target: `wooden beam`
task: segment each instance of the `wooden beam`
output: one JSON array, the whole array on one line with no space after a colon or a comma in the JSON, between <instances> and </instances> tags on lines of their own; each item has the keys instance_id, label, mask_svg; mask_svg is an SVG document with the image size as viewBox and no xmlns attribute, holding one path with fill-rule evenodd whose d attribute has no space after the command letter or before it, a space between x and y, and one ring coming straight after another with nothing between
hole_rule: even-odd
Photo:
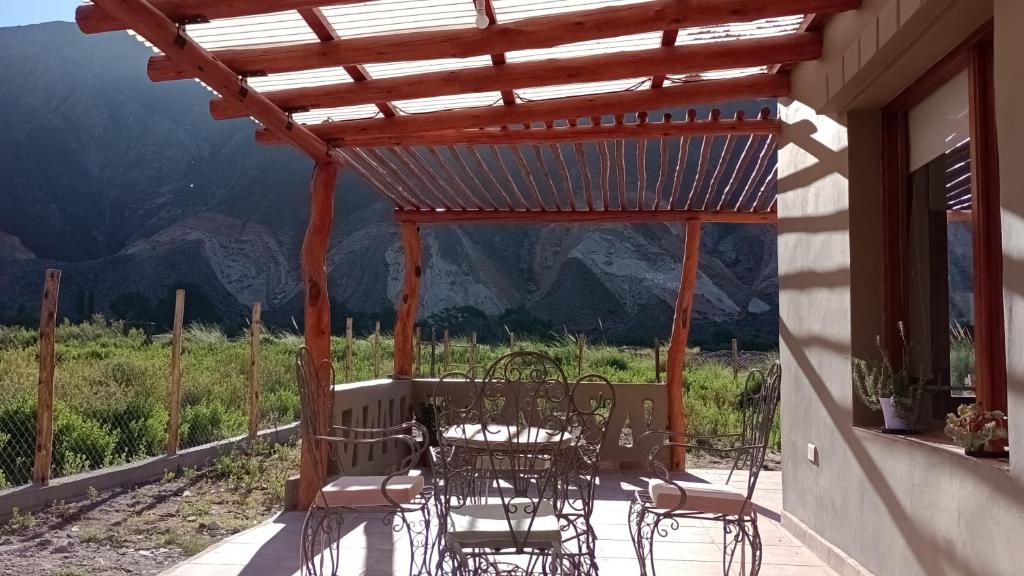
<instances>
[{"instance_id":1,"label":"wooden beam","mask_svg":"<svg viewBox=\"0 0 1024 576\"><path fill-rule=\"evenodd\" d=\"M520 103L514 106L490 106L449 110L387 118L367 119L331 122L307 126L312 133L325 140L342 143L351 138L404 136L424 132L480 128L545 121L555 118L577 118L633 111L666 108L690 104L786 96L790 87L788 74L755 74L736 78L699 81L666 87L656 91L628 91L558 98ZM260 128L257 132L257 142L281 142L280 134Z\"/></svg>"},{"instance_id":2,"label":"wooden beam","mask_svg":"<svg viewBox=\"0 0 1024 576\"><path fill-rule=\"evenodd\" d=\"M208 86L223 96L243 103L252 116L283 142L288 142L318 162L331 162L340 161L340 156L302 125L296 124L282 111L260 94L246 85L239 76L222 63L213 58L211 54L190 38L159 10L145 0L95 0L95 6L102 7L106 12L123 21L131 23L131 27L141 36L165 54L165 58L190 71L190 75L201 80ZM242 2L224 2L228 4L238 4Z\"/></svg>"},{"instance_id":3,"label":"wooden beam","mask_svg":"<svg viewBox=\"0 0 1024 576\"><path fill-rule=\"evenodd\" d=\"M661 42L661 47L675 46L678 36L679 29L669 29L663 31ZM652 77L651 89L657 89L662 87L666 79L666 74L662 73L656 74Z\"/></svg>"},{"instance_id":4,"label":"wooden beam","mask_svg":"<svg viewBox=\"0 0 1024 576\"><path fill-rule=\"evenodd\" d=\"M301 251L301 265L304 289L304 325L305 345L309 352L321 382L312 383L316 389L308 391L306 397L314 399L323 407L330 407L332 403L330 378L334 371L324 368L331 364L330 343L330 306L327 289L327 276L326 261L334 211L334 192L338 168L337 164L323 163L316 166L312 180L310 196L310 214L307 228ZM326 466L328 455L324 443L316 444L321 453L314 456L311 451L314 446L314 442L303 442L301 447L299 488L297 501L300 509L307 509L312 502L319 488L317 479L326 477L326 470L316 470L315 465ZM327 429L314 432L327 435ZM327 409L327 414L333 414L332 410Z\"/></svg>"},{"instance_id":5,"label":"wooden beam","mask_svg":"<svg viewBox=\"0 0 1024 576\"><path fill-rule=\"evenodd\" d=\"M176 24L185 24L210 21L216 19L255 15L317 7L324 4L323 0L153 0L152 5ZM108 11L103 3L80 5L76 10L76 20L82 32L88 34L122 30L132 28L130 20L127 24L113 11ZM367 0L329 0L330 5L363 3Z\"/></svg>"},{"instance_id":6,"label":"wooden beam","mask_svg":"<svg viewBox=\"0 0 1024 576\"><path fill-rule=\"evenodd\" d=\"M608 224L662 222L666 223L691 221L752 224L774 224L777 220L776 212L742 212L706 210L641 210L629 209L562 211L533 209L509 211L505 210L421 210L415 211L395 210L395 221L422 224L457 223L508 224L561 223L579 224L586 223Z\"/></svg>"},{"instance_id":7,"label":"wooden beam","mask_svg":"<svg viewBox=\"0 0 1024 576\"><path fill-rule=\"evenodd\" d=\"M789 16L811 12L832 13L856 8L861 0L788 0L784 2L766 2L762 0L652 0L647 2L603 7L524 19L513 22L493 25L483 30L472 27L442 30L433 29L385 34L323 42L307 42L216 50L213 55L240 76L272 74L346 65L472 57L490 55L497 47L506 52L549 48L565 44L623 36L667 29L749 22L764 18ZM177 64L161 54L150 58L148 72L151 80L160 81L192 77L196 70Z\"/></svg>"},{"instance_id":8,"label":"wooden beam","mask_svg":"<svg viewBox=\"0 0 1024 576\"><path fill-rule=\"evenodd\" d=\"M39 486L48 486L51 473L53 434L54 375L56 362L55 351L56 324L61 271L57 269L47 269L45 274L40 317L38 342L39 346L37 392L36 425L33 471L33 482Z\"/></svg>"},{"instance_id":9,"label":"wooden beam","mask_svg":"<svg viewBox=\"0 0 1024 576\"><path fill-rule=\"evenodd\" d=\"M413 377L413 336L418 304L421 273L421 246L418 226L414 223L405 222L400 225L400 233L404 254L404 269L402 291L398 305L394 334L394 378Z\"/></svg>"},{"instance_id":10,"label":"wooden beam","mask_svg":"<svg viewBox=\"0 0 1024 576\"><path fill-rule=\"evenodd\" d=\"M636 123L564 126L560 127L523 129L518 128L446 130L394 136L388 135L370 135L354 137L332 144L340 148L365 148L399 146L483 145L561 143L577 143L589 141L628 139L666 139L691 136L698 136L760 134L776 135L781 133L782 125L778 119L750 120L725 119L717 121L658 122L642 124Z\"/></svg>"},{"instance_id":11,"label":"wooden beam","mask_svg":"<svg viewBox=\"0 0 1024 576\"><path fill-rule=\"evenodd\" d=\"M662 73L685 74L728 68L751 67L781 62L812 60L820 58L822 43L821 35L813 33L800 33L777 36L639 50L562 59L556 58L534 61L405 75L396 77L290 89L264 93L269 100L285 111L303 111L313 109L361 105L390 100L405 100L566 84L608 81ZM210 102L210 114L217 119L244 117L249 114L244 106L235 100L216 99Z\"/></svg>"},{"instance_id":12,"label":"wooden beam","mask_svg":"<svg viewBox=\"0 0 1024 576\"><path fill-rule=\"evenodd\" d=\"M676 433L686 433L686 419L684 391L686 348L692 317L692 306L698 271L701 229L701 221L688 221L686 225L684 259L666 363L666 386L669 421L669 429ZM672 469L685 470L686 448L673 447L671 457ZM676 437L674 441L685 442Z\"/></svg>"}]
</instances>

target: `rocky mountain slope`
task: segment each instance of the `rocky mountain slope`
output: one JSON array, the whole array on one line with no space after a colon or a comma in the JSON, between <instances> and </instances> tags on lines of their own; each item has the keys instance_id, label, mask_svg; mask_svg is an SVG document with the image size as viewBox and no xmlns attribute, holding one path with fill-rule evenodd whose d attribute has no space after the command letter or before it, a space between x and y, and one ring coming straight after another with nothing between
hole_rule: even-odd
<instances>
[{"instance_id":1,"label":"rocky mountain slope","mask_svg":"<svg viewBox=\"0 0 1024 576\"><path fill-rule=\"evenodd\" d=\"M124 33L85 37L70 23L0 29L0 64L6 72L0 95L0 322L34 322L44 268L62 268L61 314L73 318L98 312L165 324L170 316L170 294L176 286L188 285L187 317L240 326L251 301L262 300L268 320L284 326L302 318L297 256L305 224L310 162L288 149L255 146L250 121L214 122L207 113L208 92L194 82L150 84L144 73L148 50ZM422 319L442 327L472 326L497 338L503 326L591 332L611 339L641 341L668 334L681 264L682 240L679 226L652 224L627 226L456 226L424 229L425 277L421 311ZM736 331L745 343L773 346L777 317L775 230L766 226L711 225L705 231L695 311L695 341L721 345ZM389 327L401 276L401 249L388 204L355 174L346 171L338 184L334 233L329 258L330 292L336 318L353 314L362 325L375 318Z\"/></svg>"}]
</instances>

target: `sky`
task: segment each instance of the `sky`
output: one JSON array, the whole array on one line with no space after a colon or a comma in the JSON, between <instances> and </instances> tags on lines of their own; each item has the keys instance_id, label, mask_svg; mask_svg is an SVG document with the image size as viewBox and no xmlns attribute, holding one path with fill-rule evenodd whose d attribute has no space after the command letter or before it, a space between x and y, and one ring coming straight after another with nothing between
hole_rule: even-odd
<instances>
[{"instance_id":1,"label":"sky","mask_svg":"<svg viewBox=\"0 0 1024 576\"><path fill-rule=\"evenodd\" d=\"M81 4L81 0L0 0L0 27L14 26L59 20L66 21L74 21L74 13L77 6Z\"/></svg>"}]
</instances>

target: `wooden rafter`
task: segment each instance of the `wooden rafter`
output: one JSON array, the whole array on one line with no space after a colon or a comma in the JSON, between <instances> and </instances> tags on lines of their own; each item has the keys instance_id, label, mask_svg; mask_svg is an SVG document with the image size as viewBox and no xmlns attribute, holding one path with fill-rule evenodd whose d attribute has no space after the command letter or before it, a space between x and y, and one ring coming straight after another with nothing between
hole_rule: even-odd
<instances>
[{"instance_id":1,"label":"wooden rafter","mask_svg":"<svg viewBox=\"0 0 1024 576\"><path fill-rule=\"evenodd\" d=\"M498 23L497 17L492 0L483 0L484 4L485 14L489 21L489 25L494 25ZM510 88L500 89L502 101L504 105L514 105L516 101L514 91ZM506 65L506 55L502 52L490 54L492 66L499 67Z\"/></svg>"},{"instance_id":2,"label":"wooden rafter","mask_svg":"<svg viewBox=\"0 0 1024 576\"><path fill-rule=\"evenodd\" d=\"M321 42L327 42L341 39L336 31L319 8L301 8L297 11ZM346 73L353 81L357 85L370 80L370 76L363 65L350 64L343 67ZM394 107L388 102L382 100L373 102L380 112L386 117L392 117L396 115ZM243 110L239 110L241 116L246 115Z\"/></svg>"},{"instance_id":3,"label":"wooden rafter","mask_svg":"<svg viewBox=\"0 0 1024 576\"><path fill-rule=\"evenodd\" d=\"M422 210L415 211L395 210L395 219L400 222L412 222L422 224L454 223L509 224L552 223L630 223L653 222L682 222L689 221L762 224L775 223L777 219L776 212L744 212L708 210L624 210L571 211L567 210L517 210L513 211L501 210L462 210L444 211Z\"/></svg>"},{"instance_id":4,"label":"wooden rafter","mask_svg":"<svg viewBox=\"0 0 1024 576\"><path fill-rule=\"evenodd\" d=\"M662 35L661 44L662 48L675 46L678 36L679 28L665 30ZM665 73L657 73L652 76L651 89L657 89L663 87L667 74Z\"/></svg>"},{"instance_id":5,"label":"wooden rafter","mask_svg":"<svg viewBox=\"0 0 1024 576\"><path fill-rule=\"evenodd\" d=\"M673 107L687 104L787 96L789 92L789 76L784 74L756 74L734 78L698 81L663 88L657 91L630 91L580 96L575 96L521 103L514 106L490 106L441 111L395 117L328 122L307 127L316 135L335 144L343 144L348 138L367 137L391 137L451 129L471 129L545 121L555 118L577 118L634 111ZM279 142L281 137L273 132L260 129L257 133L257 140L263 142Z\"/></svg>"},{"instance_id":6,"label":"wooden rafter","mask_svg":"<svg viewBox=\"0 0 1024 576\"><path fill-rule=\"evenodd\" d=\"M249 87L233 71L212 57L210 53L190 38L160 11L144 0L97 0L93 6L103 7L105 11L125 22L130 22L135 31L176 63L196 71L196 76L208 86L223 96L240 102L246 107L250 115L262 124L269 134L274 134L280 141L290 143L319 163L341 161L341 156L307 128L293 122L289 116L259 93Z\"/></svg>"},{"instance_id":7,"label":"wooden rafter","mask_svg":"<svg viewBox=\"0 0 1024 576\"><path fill-rule=\"evenodd\" d=\"M506 52L549 48L564 44L677 28L747 22L764 18L791 16L810 12L832 13L855 8L861 0L788 0L784 2L766 2L762 0L653 0L620 6L609 6L554 15L528 18L483 29L465 28L394 33L324 42L310 42L217 50L213 55L239 75L273 74L345 65L455 58L490 55L498 45ZM195 77L195 68L178 64L161 55L150 58L148 73L153 81Z\"/></svg>"},{"instance_id":8,"label":"wooden rafter","mask_svg":"<svg viewBox=\"0 0 1024 576\"><path fill-rule=\"evenodd\" d=\"M821 52L821 37L811 32L770 37L746 39L569 58L556 58L518 63L415 74L368 81L364 72L357 81L268 92L264 95L285 111L304 111L312 109L362 105L390 100L405 100L484 92L509 91L513 89L616 80L655 74L661 72L678 74L703 72L716 69L749 67L775 63L818 59ZM231 100L216 99L210 102L211 115L218 120L247 116L246 110Z\"/></svg>"}]
</instances>

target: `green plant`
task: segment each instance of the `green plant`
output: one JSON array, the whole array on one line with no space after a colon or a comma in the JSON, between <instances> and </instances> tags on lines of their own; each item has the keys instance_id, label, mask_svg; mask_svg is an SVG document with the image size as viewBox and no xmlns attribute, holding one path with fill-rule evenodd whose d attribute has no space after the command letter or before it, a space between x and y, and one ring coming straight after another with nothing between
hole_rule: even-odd
<instances>
[{"instance_id":1,"label":"green plant","mask_svg":"<svg viewBox=\"0 0 1024 576\"><path fill-rule=\"evenodd\" d=\"M55 409L54 423L53 464L56 475L69 475L103 467L112 462L117 439L117 434L106 429L99 423L83 416L62 404Z\"/></svg>"},{"instance_id":2,"label":"green plant","mask_svg":"<svg viewBox=\"0 0 1024 576\"><path fill-rule=\"evenodd\" d=\"M904 323L899 322L897 326L902 351L899 367L895 367L887 350L883 347L880 336L876 336L875 341L880 360L853 358L852 365L852 376L856 391L864 403L873 410L881 410L881 400L891 398L897 416L901 419L912 422L916 417L918 405L923 388L923 379L912 377L910 373L910 345L906 339Z\"/></svg>"},{"instance_id":3,"label":"green plant","mask_svg":"<svg viewBox=\"0 0 1024 576\"><path fill-rule=\"evenodd\" d=\"M98 500L99 496L98 490L94 486L90 486L87 488L86 495L87 499L91 502Z\"/></svg>"},{"instance_id":4,"label":"green plant","mask_svg":"<svg viewBox=\"0 0 1024 576\"><path fill-rule=\"evenodd\" d=\"M975 370L975 354L973 337L969 331L955 321L950 327L950 385L955 389L966 387L972 383Z\"/></svg>"},{"instance_id":5,"label":"green plant","mask_svg":"<svg viewBox=\"0 0 1024 576\"><path fill-rule=\"evenodd\" d=\"M11 517L8 523L8 527L13 530L28 529L35 525L36 519L31 513L20 511L18 507L13 507L11 513Z\"/></svg>"},{"instance_id":6,"label":"green plant","mask_svg":"<svg viewBox=\"0 0 1024 576\"><path fill-rule=\"evenodd\" d=\"M186 407L183 413L181 430L182 446L196 446L224 439L241 432L246 424L244 416L240 411L230 410L220 403L210 402L206 402Z\"/></svg>"},{"instance_id":7,"label":"green plant","mask_svg":"<svg viewBox=\"0 0 1024 576\"><path fill-rule=\"evenodd\" d=\"M958 406L956 414L947 414L945 433L958 445L965 449L966 453L1000 453L1005 452L1008 439L1005 414L1000 411L987 411L978 403Z\"/></svg>"}]
</instances>

